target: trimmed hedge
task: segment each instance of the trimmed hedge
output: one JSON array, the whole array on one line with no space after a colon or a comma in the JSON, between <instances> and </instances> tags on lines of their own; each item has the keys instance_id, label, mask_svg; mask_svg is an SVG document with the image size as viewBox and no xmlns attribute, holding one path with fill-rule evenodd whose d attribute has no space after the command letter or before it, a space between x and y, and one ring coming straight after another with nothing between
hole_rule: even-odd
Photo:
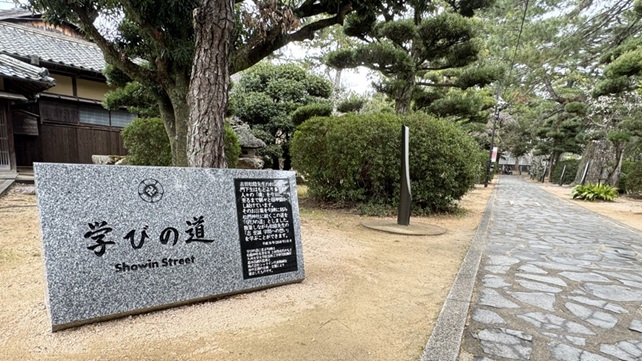
<instances>
[{"instance_id":1,"label":"trimmed hedge","mask_svg":"<svg viewBox=\"0 0 642 361\"><path fill-rule=\"evenodd\" d=\"M354 96L352 96L343 100L337 105L337 111L343 113L355 112L359 112L364 106L366 102L365 98Z\"/></svg>"},{"instance_id":2,"label":"trimmed hedge","mask_svg":"<svg viewBox=\"0 0 642 361\"><path fill-rule=\"evenodd\" d=\"M331 116L333 108L331 104L327 103L311 103L298 108L292 113L291 117L294 125L297 126L302 123L306 120L311 118L315 116Z\"/></svg>"},{"instance_id":3,"label":"trimmed hedge","mask_svg":"<svg viewBox=\"0 0 642 361\"><path fill-rule=\"evenodd\" d=\"M642 198L642 159L637 161L626 161L623 163L622 170L619 183L620 191L629 195L630 196L638 198Z\"/></svg>"},{"instance_id":4,"label":"trimmed hedge","mask_svg":"<svg viewBox=\"0 0 642 361\"><path fill-rule=\"evenodd\" d=\"M474 139L450 122L436 119L420 112L402 117L392 114L376 113L363 115L351 114L338 117L312 118L299 126L290 147L294 168L305 175L311 197L343 205L377 205L392 207L398 204L400 176L400 136L402 123L410 127L410 167L412 202L415 212L439 212L452 210L455 204L474 184L480 175L486 154L480 151Z\"/></svg>"},{"instance_id":5,"label":"trimmed hedge","mask_svg":"<svg viewBox=\"0 0 642 361\"><path fill-rule=\"evenodd\" d=\"M563 170L566 165L566 170L564 174L563 183L561 184L570 184L574 182L577 171L580 161L575 159L567 159L569 160L558 161L553 170L552 177L552 182L558 184Z\"/></svg>"},{"instance_id":6,"label":"trimmed hedge","mask_svg":"<svg viewBox=\"0 0 642 361\"><path fill-rule=\"evenodd\" d=\"M172 164L170 143L163 122L160 118L138 118L124 128L121 132L123 138L124 146L128 151L127 160L128 164L134 165L153 166L171 166ZM225 123L225 149L228 167L233 168L237 165L239 156L241 152L240 144L235 132L228 123Z\"/></svg>"},{"instance_id":7,"label":"trimmed hedge","mask_svg":"<svg viewBox=\"0 0 642 361\"><path fill-rule=\"evenodd\" d=\"M124 146L127 150L127 163L133 165L160 166L170 166L172 162L170 143L163 122L160 118L136 118L121 131Z\"/></svg>"}]
</instances>

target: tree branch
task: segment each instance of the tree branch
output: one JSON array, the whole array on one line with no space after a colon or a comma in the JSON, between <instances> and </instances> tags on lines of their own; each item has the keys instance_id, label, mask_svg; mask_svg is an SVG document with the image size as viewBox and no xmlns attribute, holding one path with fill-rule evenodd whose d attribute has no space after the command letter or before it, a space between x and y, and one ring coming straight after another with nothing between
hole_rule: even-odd
<instances>
[{"instance_id":1,"label":"tree branch","mask_svg":"<svg viewBox=\"0 0 642 361\"><path fill-rule=\"evenodd\" d=\"M160 45L160 48L166 48L165 39L164 33L157 29L152 26L140 16L140 12L133 6L130 0L122 0L121 5L125 10L129 10L127 13L132 16L135 21L146 34Z\"/></svg>"},{"instance_id":2,"label":"tree branch","mask_svg":"<svg viewBox=\"0 0 642 361\"><path fill-rule=\"evenodd\" d=\"M547 74L544 74L543 78L546 89L556 102L562 104L564 103L564 99L558 94L555 91L550 80L550 79Z\"/></svg>"},{"instance_id":3,"label":"tree branch","mask_svg":"<svg viewBox=\"0 0 642 361\"><path fill-rule=\"evenodd\" d=\"M156 43L158 48L164 49L168 48L165 40L165 36L163 32L153 26L143 18L133 5L132 6L131 0L125 0L120 3L124 8L129 10L128 13L142 30L151 39ZM163 81L167 84L174 86L175 82L169 75L169 64L166 58L156 57L154 63L159 71L159 80Z\"/></svg>"},{"instance_id":4,"label":"tree branch","mask_svg":"<svg viewBox=\"0 0 642 361\"><path fill-rule=\"evenodd\" d=\"M107 62L116 66L131 78L136 80L144 84L148 84L150 80L160 82L157 74L142 67L132 62L128 55L118 49L108 40L101 34L93 24L93 19L89 14L87 8L72 5L73 9L77 14L83 30L94 42L102 51Z\"/></svg>"},{"instance_id":5,"label":"tree branch","mask_svg":"<svg viewBox=\"0 0 642 361\"><path fill-rule=\"evenodd\" d=\"M435 71L448 69L452 68L452 65L442 65L444 66L434 67L422 66L420 69L427 72L430 71Z\"/></svg>"},{"instance_id":6,"label":"tree branch","mask_svg":"<svg viewBox=\"0 0 642 361\"><path fill-rule=\"evenodd\" d=\"M549 114L543 117L542 120L545 120L554 116L558 114L563 112L563 109L559 109L555 110Z\"/></svg>"},{"instance_id":7,"label":"tree branch","mask_svg":"<svg viewBox=\"0 0 642 361\"><path fill-rule=\"evenodd\" d=\"M457 85L449 83L442 83L440 84L436 83L418 82L415 84L419 85L432 87L445 88L451 88L458 87Z\"/></svg>"},{"instance_id":8,"label":"tree branch","mask_svg":"<svg viewBox=\"0 0 642 361\"><path fill-rule=\"evenodd\" d=\"M388 11L390 10L384 7L383 3L379 3L377 7L379 8L381 14L383 15L386 22L390 22L394 20L394 16Z\"/></svg>"},{"instance_id":9,"label":"tree branch","mask_svg":"<svg viewBox=\"0 0 642 361\"><path fill-rule=\"evenodd\" d=\"M280 33L275 29L271 32L262 41L257 41L257 45L251 48L247 48L238 50L232 54L231 58L230 75L246 69L250 67L274 52L292 42L313 39L316 31L329 27L336 24L343 24L345 17L352 9L351 4L344 4L336 15L332 17L319 20L308 24L291 34L286 34ZM252 44L253 42L251 38L247 43Z\"/></svg>"},{"instance_id":10,"label":"tree branch","mask_svg":"<svg viewBox=\"0 0 642 361\"><path fill-rule=\"evenodd\" d=\"M315 0L307 0L293 11L295 15L301 18L309 17L321 14L325 12L325 9L319 4L315 4Z\"/></svg>"}]
</instances>

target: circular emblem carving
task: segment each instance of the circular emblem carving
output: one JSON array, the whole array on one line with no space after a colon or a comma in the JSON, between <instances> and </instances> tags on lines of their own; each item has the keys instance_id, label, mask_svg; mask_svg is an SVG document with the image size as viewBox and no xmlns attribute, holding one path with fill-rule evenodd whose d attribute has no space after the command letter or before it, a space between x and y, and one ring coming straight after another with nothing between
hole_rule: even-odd
<instances>
[{"instance_id":1,"label":"circular emblem carving","mask_svg":"<svg viewBox=\"0 0 642 361\"><path fill-rule=\"evenodd\" d=\"M164 190L161 183L154 179L146 179L141 181L138 187L138 193L141 199L149 203L154 203L158 202L163 198Z\"/></svg>"}]
</instances>

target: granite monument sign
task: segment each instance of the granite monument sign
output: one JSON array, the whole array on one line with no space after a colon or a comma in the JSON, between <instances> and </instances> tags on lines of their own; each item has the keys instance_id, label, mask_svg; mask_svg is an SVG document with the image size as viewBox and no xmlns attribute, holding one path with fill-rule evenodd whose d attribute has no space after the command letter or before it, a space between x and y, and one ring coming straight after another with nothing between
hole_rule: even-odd
<instances>
[{"instance_id":1,"label":"granite monument sign","mask_svg":"<svg viewBox=\"0 0 642 361\"><path fill-rule=\"evenodd\" d=\"M302 281L304 275L295 173L280 171L81 165L36 163L34 167L45 260L48 309L54 331L87 323L199 301L231 294Z\"/></svg>"}]
</instances>

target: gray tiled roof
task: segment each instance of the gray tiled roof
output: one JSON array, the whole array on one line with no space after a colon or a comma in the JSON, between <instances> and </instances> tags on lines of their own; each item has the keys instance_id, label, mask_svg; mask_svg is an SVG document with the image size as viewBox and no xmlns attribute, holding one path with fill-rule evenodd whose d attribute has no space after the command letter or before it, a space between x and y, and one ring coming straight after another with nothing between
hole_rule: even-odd
<instances>
[{"instance_id":1,"label":"gray tiled roof","mask_svg":"<svg viewBox=\"0 0 642 361\"><path fill-rule=\"evenodd\" d=\"M54 63L80 69L101 72L105 67L105 62L101 50L93 43L54 32L16 24L0 21L0 53L27 58L37 56L41 61Z\"/></svg>"},{"instance_id":2,"label":"gray tiled roof","mask_svg":"<svg viewBox=\"0 0 642 361\"><path fill-rule=\"evenodd\" d=\"M7 55L0 54L0 75L9 78L16 78L21 80L34 81L45 83L49 83L50 87L54 85L54 79L48 76L50 72L45 68L37 67L13 58Z\"/></svg>"},{"instance_id":3,"label":"gray tiled roof","mask_svg":"<svg viewBox=\"0 0 642 361\"><path fill-rule=\"evenodd\" d=\"M10 9L8 10L0 10L0 20L9 19L22 18L29 17L33 15L31 11L20 9Z\"/></svg>"}]
</instances>

